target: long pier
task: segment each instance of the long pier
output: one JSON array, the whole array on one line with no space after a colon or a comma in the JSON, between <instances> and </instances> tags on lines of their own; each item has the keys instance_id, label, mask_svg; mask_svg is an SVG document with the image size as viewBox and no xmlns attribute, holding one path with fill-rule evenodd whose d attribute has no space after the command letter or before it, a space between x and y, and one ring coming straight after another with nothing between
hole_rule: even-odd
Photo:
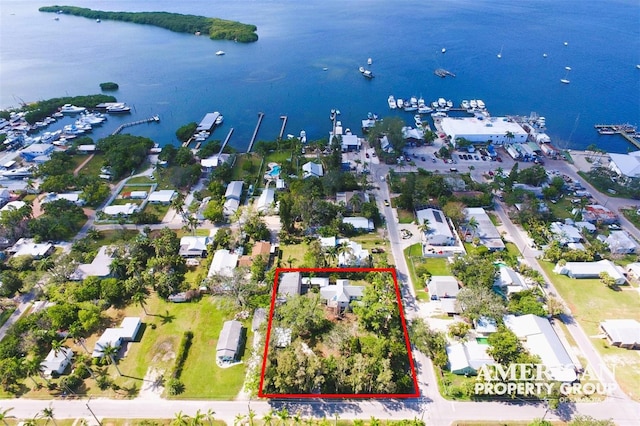
<instances>
[{"instance_id":1,"label":"long pier","mask_svg":"<svg viewBox=\"0 0 640 426\"><path fill-rule=\"evenodd\" d=\"M631 125L625 124L597 124L593 126L598 130L601 135L613 134L617 134L623 137L637 148L640 149L640 140L638 140L639 135L636 132L636 127Z\"/></svg>"},{"instance_id":2,"label":"long pier","mask_svg":"<svg viewBox=\"0 0 640 426\"><path fill-rule=\"evenodd\" d=\"M246 153L250 153L258 133L261 124L264 117L264 113L259 111L258 116L258 120L251 139L248 147Z\"/></svg>"},{"instance_id":3,"label":"long pier","mask_svg":"<svg viewBox=\"0 0 640 426\"><path fill-rule=\"evenodd\" d=\"M112 134L112 135L116 135L118 134L125 128L141 124L153 122L159 122L160 120L159 116L157 115L153 115L155 116L149 118L132 122L121 124L117 129L116 128Z\"/></svg>"},{"instance_id":4,"label":"long pier","mask_svg":"<svg viewBox=\"0 0 640 426\"><path fill-rule=\"evenodd\" d=\"M229 141L234 130L234 128L231 128L224 141L222 145L218 154L219 157L220 155L221 154L222 154L225 147Z\"/></svg>"},{"instance_id":5,"label":"long pier","mask_svg":"<svg viewBox=\"0 0 640 426\"><path fill-rule=\"evenodd\" d=\"M283 120L281 128L279 135L279 139L282 140L285 130L288 117L287 115L282 115L279 117Z\"/></svg>"}]
</instances>

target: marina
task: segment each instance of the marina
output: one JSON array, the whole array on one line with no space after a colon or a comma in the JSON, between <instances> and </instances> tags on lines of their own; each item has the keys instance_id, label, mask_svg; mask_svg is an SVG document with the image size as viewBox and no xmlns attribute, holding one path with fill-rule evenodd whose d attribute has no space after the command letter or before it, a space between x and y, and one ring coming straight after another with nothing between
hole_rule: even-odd
<instances>
[{"instance_id":1,"label":"marina","mask_svg":"<svg viewBox=\"0 0 640 426\"><path fill-rule=\"evenodd\" d=\"M636 148L640 149L640 133L637 132L637 127L633 125L627 124L596 124L594 126L600 135L620 135L635 146Z\"/></svg>"}]
</instances>

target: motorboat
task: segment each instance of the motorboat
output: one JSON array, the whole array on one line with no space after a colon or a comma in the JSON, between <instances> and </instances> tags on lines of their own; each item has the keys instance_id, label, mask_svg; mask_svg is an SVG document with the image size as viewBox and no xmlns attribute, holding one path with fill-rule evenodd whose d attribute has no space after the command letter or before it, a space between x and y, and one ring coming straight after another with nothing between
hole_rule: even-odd
<instances>
[{"instance_id":1,"label":"motorboat","mask_svg":"<svg viewBox=\"0 0 640 426\"><path fill-rule=\"evenodd\" d=\"M547 58L548 57L547 53L543 53L543 58Z\"/></svg>"},{"instance_id":2,"label":"motorboat","mask_svg":"<svg viewBox=\"0 0 640 426\"><path fill-rule=\"evenodd\" d=\"M396 109L397 107L396 101L393 95L390 95L388 98L388 104L390 109Z\"/></svg>"},{"instance_id":3,"label":"motorboat","mask_svg":"<svg viewBox=\"0 0 640 426\"><path fill-rule=\"evenodd\" d=\"M372 59L370 56L367 60L367 64L370 65L372 65Z\"/></svg>"},{"instance_id":4,"label":"motorboat","mask_svg":"<svg viewBox=\"0 0 640 426\"><path fill-rule=\"evenodd\" d=\"M421 114L425 114L430 113L434 110L433 109L426 105L424 105L418 107L418 112Z\"/></svg>"},{"instance_id":5,"label":"motorboat","mask_svg":"<svg viewBox=\"0 0 640 426\"><path fill-rule=\"evenodd\" d=\"M497 55L497 58L499 59L503 58L502 57L503 46L502 46L500 51Z\"/></svg>"},{"instance_id":6,"label":"motorboat","mask_svg":"<svg viewBox=\"0 0 640 426\"><path fill-rule=\"evenodd\" d=\"M299 139L301 143L305 144L307 141L307 137L305 129L300 131Z\"/></svg>"},{"instance_id":7,"label":"motorboat","mask_svg":"<svg viewBox=\"0 0 640 426\"><path fill-rule=\"evenodd\" d=\"M438 103L437 101L433 101L432 103L431 101L431 107L434 109L438 108Z\"/></svg>"},{"instance_id":8,"label":"motorboat","mask_svg":"<svg viewBox=\"0 0 640 426\"><path fill-rule=\"evenodd\" d=\"M396 102L397 106L397 108L403 108L404 104L404 101L400 98L398 98Z\"/></svg>"},{"instance_id":9,"label":"motorboat","mask_svg":"<svg viewBox=\"0 0 640 426\"><path fill-rule=\"evenodd\" d=\"M222 56L226 54L227 53L222 50L220 50L214 53L216 54L214 55L218 56Z\"/></svg>"},{"instance_id":10,"label":"motorboat","mask_svg":"<svg viewBox=\"0 0 640 426\"><path fill-rule=\"evenodd\" d=\"M414 120L417 127L421 127L422 126L422 122L420 114L416 114L415 116L414 114Z\"/></svg>"},{"instance_id":11,"label":"motorboat","mask_svg":"<svg viewBox=\"0 0 640 426\"><path fill-rule=\"evenodd\" d=\"M106 119L106 117L102 114L98 112L93 112L95 113L88 113L82 114L82 116L78 120L91 125L101 125Z\"/></svg>"},{"instance_id":12,"label":"motorboat","mask_svg":"<svg viewBox=\"0 0 640 426\"><path fill-rule=\"evenodd\" d=\"M365 72L365 68L362 66L360 66L359 69L360 73L364 73Z\"/></svg>"},{"instance_id":13,"label":"motorboat","mask_svg":"<svg viewBox=\"0 0 640 426\"><path fill-rule=\"evenodd\" d=\"M463 100L461 103L461 108L465 109L466 110L470 108L470 104L468 100Z\"/></svg>"},{"instance_id":14,"label":"motorboat","mask_svg":"<svg viewBox=\"0 0 640 426\"><path fill-rule=\"evenodd\" d=\"M438 107L443 108L447 106L447 103L445 99L443 98L439 98L437 102L438 106Z\"/></svg>"},{"instance_id":15,"label":"motorboat","mask_svg":"<svg viewBox=\"0 0 640 426\"><path fill-rule=\"evenodd\" d=\"M476 99L477 105L477 107L480 109L485 109L485 104L482 100L478 99L477 101Z\"/></svg>"},{"instance_id":16,"label":"motorboat","mask_svg":"<svg viewBox=\"0 0 640 426\"><path fill-rule=\"evenodd\" d=\"M410 99L410 103L412 107L415 106L417 108L419 106L418 103L418 99L414 96L413 95Z\"/></svg>"},{"instance_id":17,"label":"motorboat","mask_svg":"<svg viewBox=\"0 0 640 426\"><path fill-rule=\"evenodd\" d=\"M96 23L100 23L101 21L101 19L97 18L96 21Z\"/></svg>"},{"instance_id":18,"label":"motorboat","mask_svg":"<svg viewBox=\"0 0 640 426\"><path fill-rule=\"evenodd\" d=\"M420 97L418 100L418 106L419 108L422 107L426 106L424 98Z\"/></svg>"},{"instance_id":19,"label":"motorboat","mask_svg":"<svg viewBox=\"0 0 640 426\"><path fill-rule=\"evenodd\" d=\"M64 114L78 114L87 110L85 107L80 107L69 104L65 104L60 108L60 112Z\"/></svg>"},{"instance_id":20,"label":"motorboat","mask_svg":"<svg viewBox=\"0 0 640 426\"><path fill-rule=\"evenodd\" d=\"M473 99L469 101L470 106L472 109L476 109L478 107L477 102L475 99Z\"/></svg>"},{"instance_id":21,"label":"motorboat","mask_svg":"<svg viewBox=\"0 0 640 426\"><path fill-rule=\"evenodd\" d=\"M106 112L109 113L129 113L131 108L124 103L114 103L108 106L107 105Z\"/></svg>"},{"instance_id":22,"label":"motorboat","mask_svg":"<svg viewBox=\"0 0 640 426\"><path fill-rule=\"evenodd\" d=\"M564 84L569 84L570 82L570 80L568 78L569 72L571 71L571 67L566 66L565 69L567 72L564 78L563 78L559 81Z\"/></svg>"},{"instance_id":23,"label":"motorboat","mask_svg":"<svg viewBox=\"0 0 640 426\"><path fill-rule=\"evenodd\" d=\"M366 70L362 73L365 78L372 79L374 76L371 70Z\"/></svg>"},{"instance_id":24,"label":"motorboat","mask_svg":"<svg viewBox=\"0 0 640 426\"><path fill-rule=\"evenodd\" d=\"M224 119L223 115L220 114L215 120L215 125L221 125L223 123Z\"/></svg>"},{"instance_id":25,"label":"motorboat","mask_svg":"<svg viewBox=\"0 0 640 426\"><path fill-rule=\"evenodd\" d=\"M447 108L452 108L453 106L453 102L451 100L447 100L446 103Z\"/></svg>"},{"instance_id":26,"label":"motorboat","mask_svg":"<svg viewBox=\"0 0 640 426\"><path fill-rule=\"evenodd\" d=\"M636 67L638 69L640 69L640 64L637 64Z\"/></svg>"},{"instance_id":27,"label":"motorboat","mask_svg":"<svg viewBox=\"0 0 640 426\"><path fill-rule=\"evenodd\" d=\"M431 114L431 117L436 118L448 117L447 116L447 114L445 112L439 111Z\"/></svg>"},{"instance_id":28,"label":"motorboat","mask_svg":"<svg viewBox=\"0 0 640 426\"><path fill-rule=\"evenodd\" d=\"M443 54L446 53L446 48L442 48L441 51Z\"/></svg>"}]
</instances>

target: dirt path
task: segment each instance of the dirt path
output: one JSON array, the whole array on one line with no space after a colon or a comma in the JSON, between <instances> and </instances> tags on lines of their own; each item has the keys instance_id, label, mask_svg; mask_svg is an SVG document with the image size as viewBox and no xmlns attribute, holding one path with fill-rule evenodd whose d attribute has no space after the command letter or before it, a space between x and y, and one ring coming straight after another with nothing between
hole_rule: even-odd
<instances>
[{"instance_id":1,"label":"dirt path","mask_svg":"<svg viewBox=\"0 0 640 426\"><path fill-rule=\"evenodd\" d=\"M90 155L74 170L73 175L76 176L77 176L80 170L90 161L91 161L95 154L92 154Z\"/></svg>"}]
</instances>

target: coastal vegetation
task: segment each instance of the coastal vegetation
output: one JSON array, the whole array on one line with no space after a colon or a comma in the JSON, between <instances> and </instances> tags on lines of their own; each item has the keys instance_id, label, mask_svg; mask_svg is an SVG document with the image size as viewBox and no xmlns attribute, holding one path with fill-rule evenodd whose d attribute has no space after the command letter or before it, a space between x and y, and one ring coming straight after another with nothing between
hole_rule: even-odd
<instances>
[{"instance_id":1,"label":"coastal vegetation","mask_svg":"<svg viewBox=\"0 0 640 426\"><path fill-rule=\"evenodd\" d=\"M39 11L44 12L62 13L94 19L123 21L160 27L174 32L195 34L199 33L208 34L211 39L220 40L231 40L243 43L256 42L258 38L256 26L218 18L209 18L202 16L163 12L117 12L101 11L72 6L56 6L39 7Z\"/></svg>"},{"instance_id":2,"label":"coastal vegetation","mask_svg":"<svg viewBox=\"0 0 640 426\"><path fill-rule=\"evenodd\" d=\"M53 98L46 100L39 101L27 104L23 104L21 108L11 111L16 111L25 112L25 119L28 123L32 124L54 114L65 104L71 104L89 109L93 109L97 104L108 102L115 102L116 98L112 96L100 94L90 95L68 97ZM10 111L3 111L0 116L8 119Z\"/></svg>"},{"instance_id":3,"label":"coastal vegetation","mask_svg":"<svg viewBox=\"0 0 640 426\"><path fill-rule=\"evenodd\" d=\"M100 83L100 86L101 90L106 91L113 91L118 90L119 86L117 83L111 82L103 82L105 83Z\"/></svg>"},{"instance_id":4,"label":"coastal vegetation","mask_svg":"<svg viewBox=\"0 0 640 426\"><path fill-rule=\"evenodd\" d=\"M118 179L124 176L128 173L132 173L146 158L149 150L153 147L154 143L151 139L142 137L125 134L112 135L98 141L97 148L104 153L105 159L104 166L108 168L113 179Z\"/></svg>"}]
</instances>

